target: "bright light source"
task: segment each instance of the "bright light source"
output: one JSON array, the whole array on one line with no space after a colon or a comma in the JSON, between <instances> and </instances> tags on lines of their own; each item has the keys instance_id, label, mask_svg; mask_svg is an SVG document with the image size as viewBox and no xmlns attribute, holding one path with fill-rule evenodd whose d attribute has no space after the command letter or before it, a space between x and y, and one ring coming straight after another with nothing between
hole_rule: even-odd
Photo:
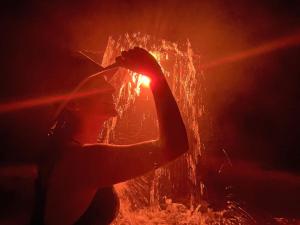
<instances>
[{"instance_id":1,"label":"bright light source","mask_svg":"<svg viewBox=\"0 0 300 225\"><path fill-rule=\"evenodd\" d=\"M148 76L142 75L141 74L140 80L141 84L145 87L149 87L151 82L151 80Z\"/></svg>"},{"instance_id":2,"label":"bright light source","mask_svg":"<svg viewBox=\"0 0 300 225\"><path fill-rule=\"evenodd\" d=\"M160 61L160 53L157 51L150 51L150 53L156 60Z\"/></svg>"}]
</instances>

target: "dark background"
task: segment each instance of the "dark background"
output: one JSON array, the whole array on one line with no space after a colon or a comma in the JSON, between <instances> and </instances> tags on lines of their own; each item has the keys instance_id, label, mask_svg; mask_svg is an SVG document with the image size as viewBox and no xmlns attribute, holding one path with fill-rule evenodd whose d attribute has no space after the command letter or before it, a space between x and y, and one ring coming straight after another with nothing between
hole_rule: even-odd
<instances>
[{"instance_id":1,"label":"dark background","mask_svg":"<svg viewBox=\"0 0 300 225\"><path fill-rule=\"evenodd\" d=\"M211 61L258 46L284 36L299 34L300 12L298 1L238 1L229 0L225 1L66 1L62 3L58 1L9 1L1 3L1 53L1 102L46 94L49 83L64 82L62 77L61 81L49 78L45 69L46 61L53 60L61 48L82 49L102 52L105 48L108 36L138 31L177 42L182 42L189 39L195 52L200 55L203 63ZM266 166L281 168L299 172L298 136L299 126L299 106L298 102L299 92L299 45L263 54L243 60L218 66L205 71L207 92L207 101L208 111L212 117L217 140L233 156L261 161ZM1 154L8 154L3 147ZM6 126L11 126L11 121ZM15 135L12 131L11 138Z\"/></svg>"},{"instance_id":2,"label":"dark background","mask_svg":"<svg viewBox=\"0 0 300 225\"><path fill-rule=\"evenodd\" d=\"M281 0L265 1L236 1L232 0L220 1L182 1L178 0L168 1L89 1L1 1L1 69L0 102L19 100L51 93L50 86L56 89L55 83L65 83L64 77L50 78L46 70L54 62L62 49L67 48L75 50L80 49L103 52L109 35L118 35L127 32L141 32L176 42L183 42L189 39L195 52L200 56L203 63L211 62L222 57L244 51L284 36L300 34L300 1L285 1ZM206 102L210 122L202 126L202 139L208 150L218 152L224 148L231 158L253 162L268 170L279 170L295 175L300 173L299 141L300 125L299 116L300 108L299 101L300 93L299 84L300 44L241 60L221 65L205 70ZM0 159L2 164L30 161L34 158L28 140L33 144L40 131L38 127L47 125L38 115L46 109L40 108L0 115L1 121L1 144Z\"/></svg>"}]
</instances>

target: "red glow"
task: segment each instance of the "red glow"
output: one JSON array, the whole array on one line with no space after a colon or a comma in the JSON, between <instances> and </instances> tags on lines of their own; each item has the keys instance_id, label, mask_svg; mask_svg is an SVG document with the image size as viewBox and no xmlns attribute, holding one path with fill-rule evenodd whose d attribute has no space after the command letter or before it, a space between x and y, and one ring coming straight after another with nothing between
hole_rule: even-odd
<instances>
[{"instance_id":1,"label":"red glow","mask_svg":"<svg viewBox=\"0 0 300 225\"><path fill-rule=\"evenodd\" d=\"M257 47L240 52L230 55L224 57L211 62L209 62L203 65L204 70L205 69L217 66L224 64L238 61L243 59L252 57L277 50L290 47L295 46L300 44L300 34L295 34L297 35L293 35L277 39L261 45Z\"/></svg>"},{"instance_id":2,"label":"red glow","mask_svg":"<svg viewBox=\"0 0 300 225\"><path fill-rule=\"evenodd\" d=\"M142 75L141 74L140 80L141 84L145 87L149 87L151 82L151 80L148 76Z\"/></svg>"},{"instance_id":3,"label":"red glow","mask_svg":"<svg viewBox=\"0 0 300 225\"><path fill-rule=\"evenodd\" d=\"M100 89L102 90L91 90L83 92L78 92L74 94L72 93L67 93L62 95L52 96L48 96L37 98L29 99L21 101L12 102L0 104L0 113L4 113L23 109L54 103L60 102L72 99L76 99L90 96L102 93L107 91L104 89Z\"/></svg>"},{"instance_id":4,"label":"red glow","mask_svg":"<svg viewBox=\"0 0 300 225\"><path fill-rule=\"evenodd\" d=\"M277 39L261 45L257 47L240 52L230 55L224 57L207 63L203 65L203 69L208 69L217 66L238 61L247 58L253 57L262 54L289 47L296 46L300 44L300 34L295 34L297 35L293 35ZM57 96L48 96L20 101L5 103L0 104L0 113L10 112L12 111L39 106L41 105L45 105L53 103L60 102L70 99L70 93L61 95ZM79 92L72 96L72 98L79 98L101 93L107 90L96 90L98 91L93 90L88 92ZM144 75L141 75L141 83L145 87L149 87L151 82L150 78ZM159 58L159 53L151 53L158 61Z\"/></svg>"}]
</instances>

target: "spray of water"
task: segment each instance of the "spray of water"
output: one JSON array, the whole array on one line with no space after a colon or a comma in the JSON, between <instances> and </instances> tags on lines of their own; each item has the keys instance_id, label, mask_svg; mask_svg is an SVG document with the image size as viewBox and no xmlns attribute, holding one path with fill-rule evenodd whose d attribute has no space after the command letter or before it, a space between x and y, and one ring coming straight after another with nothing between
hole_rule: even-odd
<instances>
[{"instance_id":1,"label":"spray of water","mask_svg":"<svg viewBox=\"0 0 300 225\"><path fill-rule=\"evenodd\" d=\"M121 203L120 213L114 224L128 224L133 225L148 224L251 224L248 214L231 205L222 211L217 212L210 210L201 198L204 186L197 172L199 168L199 160L204 149L200 137L199 121L205 114L205 108L204 99L205 89L203 85L204 75L202 71L197 70L200 66L199 56L195 56L189 41L180 44L154 38L148 35L136 33L123 35L115 39L110 36L105 52L102 63L104 67L112 64L121 51L138 46L146 49L154 55L160 64L180 108L189 135L190 149L189 153L172 163L146 175L128 182L116 185ZM141 87L140 75L124 69L120 69L110 82L116 87L117 91L114 98L119 116L106 122L105 127L99 136L99 141L106 143L127 144L156 138L158 128L154 105L150 90Z\"/></svg>"}]
</instances>

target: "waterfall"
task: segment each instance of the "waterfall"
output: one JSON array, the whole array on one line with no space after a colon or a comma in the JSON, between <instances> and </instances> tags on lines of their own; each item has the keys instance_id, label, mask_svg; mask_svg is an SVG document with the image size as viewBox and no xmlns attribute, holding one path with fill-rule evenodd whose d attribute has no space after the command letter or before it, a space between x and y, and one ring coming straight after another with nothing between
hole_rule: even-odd
<instances>
[{"instance_id":1,"label":"waterfall","mask_svg":"<svg viewBox=\"0 0 300 225\"><path fill-rule=\"evenodd\" d=\"M239 212L232 206L217 212L210 209L202 198L204 186L198 173L201 169L199 163L201 153L205 150L201 140L201 131L199 127L199 122L205 115L205 88L204 84L205 76L200 69L201 61L199 56L194 54L191 44L188 40L183 43L175 43L139 33L121 35L117 38L109 37L102 61L102 66L107 66L114 63L116 57L123 51L138 46L146 49L155 57L161 66L165 76L177 102L185 123L189 137L190 149L188 153L168 165L140 177L115 186L120 198L121 204L120 213L114 224L127 224L134 225L145 224L149 225L154 224L245 224L248 217ZM107 121L99 136L99 141L104 143L123 144L129 144L157 138L158 132L158 126L153 99L150 90L142 86L140 80L142 75L120 68L113 77L106 78L116 89L114 100L118 112L118 116Z\"/></svg>"}]
</instances>

